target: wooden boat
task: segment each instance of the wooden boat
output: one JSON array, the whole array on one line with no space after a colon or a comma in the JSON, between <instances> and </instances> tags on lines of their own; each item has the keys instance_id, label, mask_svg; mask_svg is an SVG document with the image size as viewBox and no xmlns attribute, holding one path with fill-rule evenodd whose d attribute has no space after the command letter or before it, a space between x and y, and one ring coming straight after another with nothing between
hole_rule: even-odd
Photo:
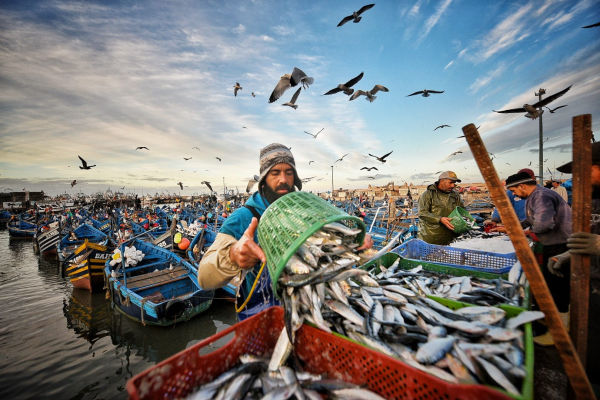
<instances>
[{"instance_id":1,"label":"wooden boat","mask_svg":"<svg viewBox=\"0 0 600 400\"><path fill-rule=\"evenodd\" d=\"M58 258L60 262L65 262L73 253L77 248L87 240L90 242L105 245L109 242L109 237L101 231L88 224L82 224L67 234L63 236L58 244L57 249Z\"/></svg>"},{"instance_id":2,"label":"wooden boat","mask_svg":"<svg viewBox=\"0 0 600 400\"><path fill-rule=\"evenodd\" d=\"M187 261L170 251L139 239L135 239L131 244L146 255L136 266L123 267L126 263L121 262L111 268L110 261L106 261L104 273L108 283L111 301L112 305L125 315L145 325L167 326L182 321L186 321L208 309L214 297L214 291L201 289L197 280L197 269ZM124 254L124 246L121 246L121 253Z\"/></svg>"},{"instance_id":3,"label":"wooden boat","mask_svg":"<svg viewBox=\"0 0 600 400\"><path fill-rule=\"evenodd\" d=\"M21 238L28 239L33 238L36 232L37 226L35 223L28 222L24 220L20 219L15 219L8 222L7 227L8 225L9 236L13 238Z\"/></svg>"},{"instance_id":4,"label":"wooden boat","mask_svg":"<svg viewBox=\"0 0 600 400\"><path fill-rule=\"evenodd\" d=\"M65 274L75 288L85 289L95 293L101 292L104 287L104 273L103 271L106 261L110 259L113 253L112 248L106 245L91 242L84 239L84 243L77 247L72 256L66 261L64 266Z\"/></svg>"},{"instance_id":5,"label":"wooden boat","mask_svg":"<svg viewBox=\"0 0 600 400\"><path fill-rule=\"evenodd\" d=\"M61 239L60 230L60 226L58 222L54 222L50 224L37 227L33 242L34 252L42 256L57 255L57 246Z\"/></svg>"}]
</instances>

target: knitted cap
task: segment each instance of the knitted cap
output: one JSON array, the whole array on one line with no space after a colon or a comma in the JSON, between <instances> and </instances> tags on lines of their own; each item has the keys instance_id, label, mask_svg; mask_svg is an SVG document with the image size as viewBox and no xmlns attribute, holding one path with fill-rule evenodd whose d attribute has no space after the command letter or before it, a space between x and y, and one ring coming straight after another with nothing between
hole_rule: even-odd
<instances>
[{"instance_id":1,"label":"knitted cap","mask_svg":"<svg viewBox=\"0 0 600 400\"><path fill-rule=\"evenodd\" d=\"M259 161L260 165L259 188L260 188L266 176L274 165L285 163L291 166L294 171L294 184L300 191L302 188L302 183L298 176L295 165L294 157L288 147L278 143L272 143L261 149Z\"/></svg>"},{"instance_id":2,"label":"knitted cap","mask_svg":"<svg viewBox=\"0 0 600 400\"><path fill-rule=\"evenodd\" d=\"M506 180L506 187L508 188L512 187L517 186L520 184L528 183L531 184L536 184L535 178L532 177L529 173L525 172L517 172L519 173L509 176Z\"/></svg>"}]
</instances>

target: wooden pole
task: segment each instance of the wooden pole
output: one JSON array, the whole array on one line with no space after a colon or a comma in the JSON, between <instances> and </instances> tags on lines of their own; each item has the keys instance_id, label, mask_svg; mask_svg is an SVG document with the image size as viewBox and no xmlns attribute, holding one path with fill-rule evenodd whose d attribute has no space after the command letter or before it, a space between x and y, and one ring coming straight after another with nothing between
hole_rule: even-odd
<instances>
[{"instance_id":1,"label":"wooden pole","mask_svg":"<svg viewBox=\"0 0 600 400\"><path fill-rule=\"evenodd\" d=\"M578 399L595 399L595 396L582 364L579 359L569 336L559 317L558 310L549 291L541 270L527 240L520 223L504 189L477 130L474 124L469 124L462 128L468 143L489 191L492 199L499 212L500 216L515 249L516 253L528 280L532 292L540 308L544 312L548 327L560 356L566 373Z\"/></svg>"},{"instance_id":2,"label":"wooden pole","mask_svg":"<svg viewBox=\"0 0 600 400\"><path fill-rule=\"evenodd\" d=\"M590 172L592 163L591 146L591 114L574 116L573 121L573 166L572 170L573 176L573 193L572 210L573 232L590 232L591 204L592 189ZM570 316L571 328L570 333L582 364L586 365L587 341L589 296L590 282L590 255L583 255L571 254L571 283Z\"/></svg>"}]
</instances>

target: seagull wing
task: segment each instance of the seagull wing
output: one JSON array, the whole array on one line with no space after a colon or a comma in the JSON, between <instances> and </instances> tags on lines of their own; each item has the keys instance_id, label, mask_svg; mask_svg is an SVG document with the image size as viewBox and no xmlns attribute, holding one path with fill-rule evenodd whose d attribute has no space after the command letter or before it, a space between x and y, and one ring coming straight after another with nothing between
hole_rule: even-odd
<instances>
[{"instance_id":1,"label":"seagull wing","mask_svg":"<svg viewBox=\"0 0 600 400\"><path fill-rule=\"evenodd\" d=\"M362 170L369 170L370 172L370 168L366 167L362 167L362 168L359 169Z\"/></svg>"},{"instance_id":2,"label":"seagull wing","mask_svg":"<svg viewBox=\"0 0 600 400\"><path fill-rule=\"evenodd\" d=\"M296 101L300 93L302 88L300 87L294 94L291 99L290 102L291 104L295 104Z\"/></svg>"},{"instance_id":3,"label":"seagull wing","mask_svg":"<svg viewBox=\"0 0 600 400\"><path fill-rule=\"evenodd\" d=\"M308 134L314 137L317 137L311 133L310 133L306 131L303 132L307 134Z\"/></svg>"},{"instance_id":4,"label":"seagull wing","mask_svg":"<svg viewBox=\"0 0 600 400\"><path fill-rule=\"evenodd\" d=\"M393 151L390 151L390 152L382 156L381 159L384 159L390 155Z\"/></svg>"},{"instance_id":5,"label":"seagull wing","mask_svg":"<svg viewBox=\"0 0 600 400\"><path fill-rule=\"evenodd\" d=\"M357 15L359 15L373 7L376 4L372 3L374 4L369 4L362 7L357 11Z\"/></svg>"},{"instance_id":6,"label":"seagull wing","mask_svg":"<svg viewBox=\"0 0 600 400\"><path fill-rule=\"evenodd\" d=\"M432 90L428 90L429 93L444 93L444 91L438 91Z\"/></svg>"},{"instance_id":7,"label":"seagull wing","mask_svg":"<svg viewBox=\"0 0 600 400\"><path fill-rule=\"evenodd\" d=\"M377 157L377 156L370 153L368 153L368 155L373 157L377 159L380 157Z\"/></svg>"},{"instance_id":8,"label":"seagull wing","mask_svg":"<svg viewBox=\"0 0 600 400\"><path fill-rule=\"evenodd\" d=\"M323 94L325 95L329 95L337 93L341 91L343 89L338 88L340 87L335 87L337 88L332 89L325 93Z\"/></svg>"},{"instance_id":9,"label":"seagull wing","mask_svg":"<svg viewBox=\"0 0 600 400\"><path fill-rule=\"evenodd\" d=\"M354 16L350 15L345 17L337 24L337 27L339 27L343 25L353 19L353 17Z\"/></svg>"},{"instance_id":10,"label":"seagull wing","mask_svg":"<svg viewBox=\"0 0 600 400\"><path fill-rule=\"evenodd\" d=\"M349 101L355 100L357 98L361 95L366 95L366 92L365 92L361 90L356 90L352 95L351 97L350 95Z\"/></svg>"},{"instance_id":11,"label":"seagull wing","mask_svg":"<svg viewBox=\"0 0 600 400\"><path fill-rule=\"evenodd\" d=\"M569 105L562 105L560 106L559 106L553 109L555 110L552 111L555 111L561 108L568 106Z\"/></svg>"},{"instance_id":12,"label":"seagull wing","mask_svg":"<svg viewBox=\"0 0 600 400\"><path fill-rule=\"evenodd\" d=\"M220 157L216 157L216 158L220 163L222 161Z\"/></svg>"},{"instance_id":13,"label":"seagull wing","mask_svg":"<svg viewBox=\"0 0 600 400\"><path fill-rule=\"evenodd\" d=\"M378 170L378 168L376 167L371 167L371 171L373 169Z\"/></svg>"},{"instance_id":14,"label":"seagull wing","mask_svg":"<svg viewBox=\"0 0 600 400\"><path fill-rule=\"evenodd\" d=\"M572 85L565 89L550 96L532 105L533 107L538 108L539 108L546 105L565 94L571 87Z\"/></svg>"},{"instance_id":15,"label":"seagull wing","mask_svg":"<svg viewBox=\"0 0 600 400\"><path fill-rule=\"evenodd\" d=\"M347 87L349 88L358 82L363 78L364 74L364 72L361 72L360 74L348 81L343 85Z\"/></svg>"},{"instance_id":16,"label":"seagull wing","mask_svg":"<svg viewBox=\"0 0 600 400\"><path fill-rule=\"evenodd\" d=\"M376 84L378 85L374 85L370 92L372 95L376 94L378 91L389 92L389 89L382 85Z\"/></svg>"},{"instance_id":17,"label":"seagull wing","mask_svg":"<svg viewBox=\"0 0 600 400\"><path fill-rule=\"evenodd\" d=\"M290 83L290 75L288 74L284 74L279 81L271 94L269 99L269 103L271 103L275 101L280 98L283 93L291 86Z\"/></svg>"},{"instance_id":18,"label":"seagull wing","mask_svg":"<svg viewBox=\"0 0 600 400\"><path fill-rule=\"evenodd\" d=\"M407 95L407 97L416 95L425 93L421 90L422 91L418 91L411 94Z\"/></svg>"},{"instance_id":19,"label":"seagull wing","mask_svg":"<svg viewBox=\"0 0 600 400\"><path fill-rule=\"evenodd\" d=\"M295 86L302 81L303 78L307 77L307 76L303 71L296 67L294 67L293 71L290 77L290 84L292 87Z\"/></svg>"},{"instance_id":20,"label":"seagull wing","mask_svg":"<svg viewBox=\"0 0 600 400\"><path fill-rule=\"evenodd\" d=\"M600 26L600 22L590 25L588 25L581 28L590 28Z\"/></svg>"},{"instance_id":21,"label":"seagull wing","mask_svg":"<svg viewBox=\"0 0 600 400\"><path fill-rule=\"evenodd\" d=\"M525 108L521 107L522 108L518 108L505 110L498 111L494 110L492 111L499 113L521 113L526 112Z\"/></svg>"},{"instance_id":22,"label":"seagull wing","mask_svg":"<svg viewBox=\"0 0 600 400\"><path fill-rule=\"evenodd\" d=\"M87 167L87 163L82 157L78 155L78 157L81 161L82 162L82 166L85 168Z\"/></svg>"}]
</instances>

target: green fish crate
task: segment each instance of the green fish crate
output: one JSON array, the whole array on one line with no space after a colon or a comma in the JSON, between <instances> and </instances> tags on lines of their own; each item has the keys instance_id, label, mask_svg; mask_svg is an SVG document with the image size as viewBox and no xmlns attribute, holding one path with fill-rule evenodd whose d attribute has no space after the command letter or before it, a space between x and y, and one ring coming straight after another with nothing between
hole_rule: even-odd
<instances>
[{"instance_id":1,"label":"green fish crate","mask_svg":"<svg viewBox=\"0 0 600 400\"><path fill-rule=\"evenodd\" d=\"M358 217L350 215L319 197L313 194L305 192L293 192L281 197L268 207L261 217L258 227L258 241L267 258L267 264L273 287L275 293L277 293L277 282L280 275L289 259L306 240L325 225L334 222L344 223L348 227L361 229L361 233L357 234L356 241L362 244L365 236L365 225Z\"/></svg>"},{"instance_id":2,"label":"green fish crate","mask_svg":"<svg viewBox=\"0 0 600 400\"><path fill-rule=\"evenodd\" d=\"M412 239L396 247L392 251L403 257L415 260L447 265L452 267L466 269L471 271L495 273L496 274L506 274L518 260L515 252L505 254L475 250L471 250L439 245L430 244L420 239Z\"/></svg>"},{"instance_id":3,"label":"green fish crate","mask_svg":"<svg viewBox=\"0 0 600 400\"><path fill-rule=\"evenodd\" d=\"M306 371L315 374L322 374L329 378L342 380L366 387L387 399L431 399L450 400L511 399L505 392L485 385L450 383L405 364L398 360L339 336L333 335L305 324L296 332L295 353ZM278 337L284 325L282 307L272 307L225 330L205 339L136 375L127 382L126 387L131 400L153 399L180 399L189 396L201 385L210 382L237 364L240 356L246 354L269 357L272 352Z\"/></svg>"},{"instance_id":4,"label":"green fish crate","mask_svg":"<svg viewBox=\"0 0 600 400\"><path fill-rule=\"evenodd\" d=\"M469 212L464 208L457 206L449 215L448 217L451 218L451 222L454 228L453 231L458 234L464 233L474 228L467 223L463 218L465 218L472 222L476 221ZM477 227L477 225L474 226Z\"/></svg>"}]
</instances>

